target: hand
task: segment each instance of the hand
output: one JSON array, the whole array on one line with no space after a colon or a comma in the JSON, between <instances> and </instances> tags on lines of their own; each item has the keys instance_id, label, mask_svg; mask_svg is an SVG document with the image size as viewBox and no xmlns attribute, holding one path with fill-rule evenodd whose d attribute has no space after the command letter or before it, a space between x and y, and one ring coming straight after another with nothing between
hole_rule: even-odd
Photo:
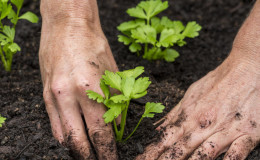
<instances>
[{"instance_id":1,"label":"hand","mask_svg":"<svg viewBox=\"0 0 260 160\"><path fill-rule=\"evenodd\" d=\"M189 88L181 102L166 116L163 124L156 129L163 130L160 141L149 145L145 150L144 154L138 156L135 160L164 160L168 159L181 160L185 159L194 160L201 159L209 160L214 159L222 153L226 152L224 160L241 160L246 158L247 156L260 141L260 77L260 67L259 44L260 40L259 36L260 1L257 1L255 6L249 17L240 30L235 40L230 56L216 69L195 83Z\"/></svg>"},{"instance_id":2,"label":"hand","mask_svg":"<svg viewBox=\"0 0 260 160\"><path fill-rule=\"evenodd\" d=\"M95 159L90 143L92 143L99 159L117 159L116 149L116 145L111 125L105 124L102 117L106 110L104 106L88 99L85 90L92 90L102 94L99 84L100 79L105 70L117 71L117 67L106 39L100 27L99 23L91 23L83 18L60 19L53 21L48 16L43 16L43 22L41 42L39 55L42 79L44 87L43 93L46 107L50 120L54 137L73 151L76 159ZM86 124L87 129L84 128ZM41 2L46 3L47 1Z\"/></svg>"}]
</instances>

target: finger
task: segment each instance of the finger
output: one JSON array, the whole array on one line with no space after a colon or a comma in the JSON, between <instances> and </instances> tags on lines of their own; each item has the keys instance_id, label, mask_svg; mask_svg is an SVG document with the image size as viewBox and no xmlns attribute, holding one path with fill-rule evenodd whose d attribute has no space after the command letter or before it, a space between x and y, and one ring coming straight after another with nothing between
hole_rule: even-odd
<instances>
[{"instance_id":1,"label":"finger","mask_svg":"<svg viewBox=\"0 0 260 160\"><path fill-rule=\"evenodd\" d=\"M240 137L234 141L225 155L223 160L241 160L246 159L246 158L251 151L255 148L257 144L255 140L254 140L249 136L245 135Z\"/></svg>"},{"instance_id":2,"label":"finger","mask_svg":"<svg viewBox=\"0 0 260 160\"><path fill-rule=\"evenodd\" d=\"M181 100L167 115L155 123L155 125L158 124L164 120L164 121L161 125L156 128L156 130L159 130L166 127L170 122L175 121L177 121L175 120L179 117L175 115L177 115L180 114Z\"/></svg>"},{"instance_id":3,"label":"finger","mask_svg":"<svg viewBox=\"0 0 260 160\"><path fill-rule=\"evenodd\" d=\"M161 135L159 140L158 141L151 144L147 147L146 148L144 153L138 156L137 156L136 160L154 160L161 156L162 153L175 143L178 139L184 135L184 126L180 127L177 127L172 125L168 125L165 129L163 133Z\"/></svg>"},{"instance_id":4,"label":"finger","mask_svg":"<svg viewBox=\"0 0 260 160\"><path fill-rule=\"evenodd\" d=\"M214 159L220 154L225 152L232 142L236 137L231 134L227 134L226 132L218 132L211 136L204 142L200 146L198 149L196 149L189 159L190 160L202 159L209 160Z\"/></svg>"},{"instance_id":5,"label":"finger","mask_svg":"<svg viewBox=\"0 0 260 160\"><path fill-rule=\"evenodd\" d=\"M98 159L111 159L115 160L118 159L117 156L116 144L115 139L111 125L112 124L105 124L104 120L102 117L106 110L104 106L93 101L87 100L83 100L79 102L83 111L86 122L88 129L88 134L98 156Z\"/></svg>"},{"instance_id":6,"label":"finger","mask_svg":"<svg viewBox=\"0 0 260 160\"><path fill-rule=\"evenodd\" d=\"M85 127L82 119L78 103L77 103L76 99L69 89L63 89L66 87L59 87L59 84L52 86L52 92L55 98L58 111L59 112L63 130L64 141L64 145L70 149L72 151L74 158L79 159L95 159L95 157L92 150L85 131Z\"/></svg>"},{"instance_id":7,"label":"finger","mask_svg":"<svg viewBox=\"0 0 260 160\"><path fill-rule=\"evenodd\" d=\"M62 129L61 122L58 111L57 110L53 102L52 94L51 94L49 90L45 89L43 93L44 100L45 102L46 110L48 114L50 120L52 131L54 138L58 140L61 144L64 140Z\"/></svg>"}]
</instances>

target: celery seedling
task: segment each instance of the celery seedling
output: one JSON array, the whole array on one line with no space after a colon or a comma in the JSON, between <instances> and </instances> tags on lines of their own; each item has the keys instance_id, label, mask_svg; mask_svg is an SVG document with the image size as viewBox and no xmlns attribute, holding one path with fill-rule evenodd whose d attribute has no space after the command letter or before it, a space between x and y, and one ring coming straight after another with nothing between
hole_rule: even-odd
<instances>
[{"instance_id":1,"label":"celery seedling","mask_svg":"<svg viewBox=\"0 0 260 160\"><path fill-rule=\"evenodd\" d=\"M147 89L151 83L148 77L144 77L138 78L144 71L144 67L137 67L137 68L120 72L114 73L109 71L105 71L105 73L100 81L100 87L103 92L104 96L100 94L90 90L86 91L89 98L98 102L98 103L102 103L109 109L103 116L105 123L113 122L115 132L116 136L116 140L121 142L129 139L136 130L140 124L143 118L147 117L150 118L154 117L154 113L161 113L165 107L160 103L152 103L148 102L145 106L145 111L142 116L135 128L129 136L124 140L122 140L124 132L127 114L127 113L131 99L137 99L142 97L147 94ZM121 122L120 127L118 130L115 120L121 113ZM113 88L121 92L120 94L116 94L112 95L109 87Z\"/></svg>"},{"instance_id":2,"label":"celery seedling","mask_svg":"<svg viewBox=\"0 0 260 160\"><path fill-rule=\"evenodd\" d=\"M194 38L198 36L201 29L200 25L193 21L188 23L185 28L182 22L178 21L173 21L166 17L164 15L161 19L155 16L168 8L168 1L154 0L150 0L146 1L143 1L138 4L137 7L128 9L127 12L130 16L137 19L127 22L123 23L117 27L119 31L121 31L123 35L118 35L118 41L122 42L126 45L130 45L128 49L132 52L137 52L138 56L143 49L143 58L148 60L152 60L163 59L168 62L172 62L180 55L176 50L171 48L175 45L182 47L186 44L185 37Z\"/></svg>"},{"instance_id":3,"label":"celery seedling","mask_svg":"<svg viewBox=\"0 0 260 160\"><path fill-rule=\"evenodd\" d=\"M0 127L2 127L2 124L5 122L6 118L5 118L0 115Z\"/></svg>"},{"instance_id":4,"label":"celery seedling","mask_svg":"<svg viewBox=\"0 0 260 160\"><path fill-rule=\"evenodd\" d=\"M9 0L0 0L0 44L1 44L0 48L0 52L1 60L6 71L11 71L11 67L14 53L15 54L21 50L18 44L14 42L16 25L18 21L18 20L23 19L27 20L33 23L37 23L38 22L38 18L35 14L31 12L27 12L23 14L20 17L20 11L22 7L24 0ZM12 24L12 26L4 25L3 22L4 19L9 19ZM13 5L16 6L16 10L13 9Z\"/></svg>"}]
</instances>

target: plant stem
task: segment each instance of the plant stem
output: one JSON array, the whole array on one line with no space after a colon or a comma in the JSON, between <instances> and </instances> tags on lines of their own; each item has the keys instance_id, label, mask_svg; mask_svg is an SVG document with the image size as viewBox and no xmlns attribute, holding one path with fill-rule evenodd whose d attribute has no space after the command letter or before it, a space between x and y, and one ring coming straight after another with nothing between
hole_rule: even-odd
<instances>
[{"instance_id":1,"label":"plant stem","mask_svg":"<svg viewBox=\"0 0 260 160\"><path fill-rule=\"evenodd\" d=\"M113 121L113 123L116 136L117 138L118 136L118 130L115 118Z\"/></svg>"},{"instance_id":2,"label":"plant stem","mask_svg":"<svg viewBox=\"0 0 260 160\"><path fill-rule=\"evenodd\" d=\"M11 68L3 53L2 51L2 47L0 45L0 54L1 58L4 68L6 71L10 71L11 69L9 68Z\"/></svg>"},{"instance_id":3,"label":"plant stem","mask_svg":"<svg viewBox=\"0 0 260 160\"><path fill-rule=\"evenodd\" d=\"M130 101L127 101L127 104L125 109L122 113L122 117L120 126L119 137L118 135L117 140L121 142L123 137L125 125L126 121L127 113Z\"/></svg>"},{"instance_id":4,"label":"plant stem","mask_svg":"<svg viewBox=\"0 0 260 160\"><path fill-rule=\"evenodd\" d=\"M132 132L127 138L123 140L123 142L127 141L134 133L136 131L140 124L143 119L143 118L142 116L135 128Z\"/></svg>"}]
</instances>

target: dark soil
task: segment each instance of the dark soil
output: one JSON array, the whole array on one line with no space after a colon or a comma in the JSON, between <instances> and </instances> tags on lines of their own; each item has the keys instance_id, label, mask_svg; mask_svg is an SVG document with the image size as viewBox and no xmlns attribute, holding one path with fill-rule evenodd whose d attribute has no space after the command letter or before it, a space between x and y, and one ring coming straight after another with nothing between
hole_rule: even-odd
<instances>
[{"instance_id":1,"label":"dark soil","mask_svg":"<svg viewBox=\"0 0 260 160\"><path fill-rule=\"evenodd\" d=\"M176 105L183 96L187 88L194 82L202 77L208 72L217 67L228 55L232 45L232 42L238 30L248 14L254 2L247 0L170 0L170 8L162 15L166 15L173 19L180 20L184 22L194 20L203 26L200 37L188 41L188 45L182 48L177 48L182 55L173 63L159 62L149 62L129 52L127 47L117 41L118 32L115 27L121 23L130 19L125 12L127 8L135 6L140 0L98 0L102 26L111 46L114 55L120 69L129 69L138 66L144 66L146 70L145 75L150 77L153 83L149 89L149 93L145 98L133 103L134 107L130 108L127 121L127 127L126 134L129 134L138 120L143 110L142 105L145 101L162 102L166 107L164 113L156 116L152 119L145 119L137 131L127 144L118 144L118 151L120 160L132 160L137 154L142 153L144 149L157 135L152 124L162 117ZM42 88L38 60L38 55L39 42L41 31L41 23L37 24L33 24L23 21L18 24L16 40L21 46L22 52L15 55L12 73L6 73L1 66L0 75L0 113L8 119L5 124L0 130L0 159L17 159L21 160L32 159L72 159L68 150L57 143L51 134L51 130L42 95ZM23 12L28 10L33 11L39 15L39 0L26 0ZM252 160L256 159L260 159L260 149L258 146L250 155L248 159Z\"/></svg>"}]
</instances>

